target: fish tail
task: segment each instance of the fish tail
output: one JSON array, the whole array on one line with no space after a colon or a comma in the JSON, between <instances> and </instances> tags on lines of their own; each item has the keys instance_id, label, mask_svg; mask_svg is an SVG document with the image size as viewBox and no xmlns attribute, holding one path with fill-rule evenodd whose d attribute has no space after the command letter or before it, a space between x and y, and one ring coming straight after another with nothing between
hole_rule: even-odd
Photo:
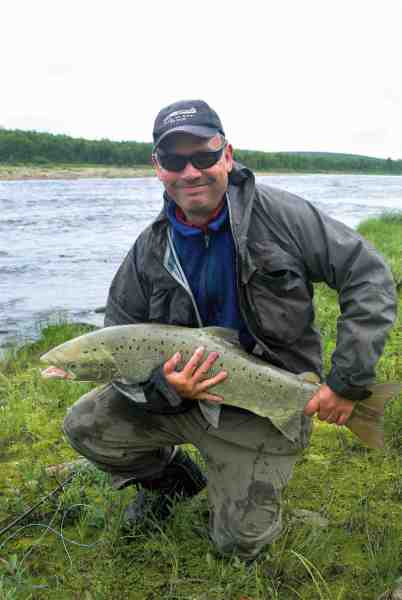
<instances>
[{"instance_id":1,"label":"fish tail","mask_svg":"<svg viewBox=\"0 0 402 600\"><path fill-rule=\"evenodd\" d=\"M384 447L384 415L385 403L400 392L402 388L402 384L377 384L366 387L371 391L371 395L368 399L356 403L351 416L345 425L369 447L377 449Z\"/></svg>"}]
</instances>

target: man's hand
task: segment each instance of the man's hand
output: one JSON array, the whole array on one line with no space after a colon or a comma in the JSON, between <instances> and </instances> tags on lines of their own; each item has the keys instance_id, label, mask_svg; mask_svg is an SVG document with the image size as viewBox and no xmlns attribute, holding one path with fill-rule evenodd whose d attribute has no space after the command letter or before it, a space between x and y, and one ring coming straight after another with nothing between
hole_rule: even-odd
<instances>
[{"instance_id":1,"label":"man's hand","mask_svg":"<svg viewBox=\"0 0 402 600\"><path fill-rule=\"evenodd\" d=\"M205 379L205 375L214 363L219 357L218 352L211 352L203 363L202 361L205 349L200 346L195 352L189 361L184 367L182 371L175 370L181 359L180 353L177 353L165 363L163 369L165 377L169 384L173 386L179 395L185 398L195 400L208 400L219 403L223 402L223 398L212 394L207 391L209 388L224 380L227 376L227 371L221 371L213 377Z\"/></svg>"},{"instance_id":2,"label":"man's hand","mask_svg":"<svg viewBox=\"0 0 402 600\"><path fill-rule=\"evenodd\" d=\"M330 387L324 384L307 404L304 410L304 415L311 416L317 413L320 420L339 425L345 425L353 410L354 406L354 402L336 394Z\"/></svg>"}]
</instances>

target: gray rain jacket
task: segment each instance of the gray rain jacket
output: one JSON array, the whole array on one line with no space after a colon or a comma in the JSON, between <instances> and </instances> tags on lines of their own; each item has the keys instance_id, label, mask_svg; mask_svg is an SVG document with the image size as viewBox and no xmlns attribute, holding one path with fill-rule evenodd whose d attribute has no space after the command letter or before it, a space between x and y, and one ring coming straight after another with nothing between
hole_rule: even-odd
<instances>
[{"instance_id":1,"label":"gray rain jacket","mask_svg":"<svg viewBox=\"0 0 402 600\"><path fill-rule=\"evenodd\" d=\"M253 173L236 162L230 175L227 195L231 225L236 251L236 269L240 309L247 326L257 343L256 349L270 362L293 372L314 371L322 376L321 338L314 325L313 282L324 282L338 291L341 314L338 320L337 342L327 383L337 393L354 401L367 397L365 386L373 382L375 366L382 352L388 331L394 321L396 310L395 289L391 273L381 256L356 232L319 211L306 200L284 191L255 183ZM202 325L195 302L175 253L169 234L169 223L163 210L156 220L141 233L113 279L106 308L105 326L140 322L155 322L196 327Z\"/></svg>"}]
</instances>

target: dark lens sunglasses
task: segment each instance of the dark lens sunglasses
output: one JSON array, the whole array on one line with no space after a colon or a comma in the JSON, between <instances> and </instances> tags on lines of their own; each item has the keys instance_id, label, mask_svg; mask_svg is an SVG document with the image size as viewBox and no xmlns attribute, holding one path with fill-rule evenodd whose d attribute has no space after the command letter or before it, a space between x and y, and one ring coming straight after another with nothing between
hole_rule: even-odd
<instances>
[{"instance_id":1,"label":"dark lens sunglasses","mask_svg":"<svg viewBox=\"0 0 402 600\"><path fill-rule=\"evenodd\" d=\"M189 155L169 154L165 154L157 152L154 156L161 167L168 171L179 172L185 169L189 161L197 169L201 170L209 168L216 164L220 159L226 146L225 143L223 147L216 151L202 151Z\"/></svg>"}]
</instances>

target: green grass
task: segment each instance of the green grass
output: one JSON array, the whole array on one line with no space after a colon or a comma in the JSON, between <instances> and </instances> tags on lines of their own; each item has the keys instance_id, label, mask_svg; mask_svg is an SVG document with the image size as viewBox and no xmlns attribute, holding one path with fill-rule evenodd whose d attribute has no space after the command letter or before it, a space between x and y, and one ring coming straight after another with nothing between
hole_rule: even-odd
<instances>
[{"instance_id":1,"label":"green grass","mask_svg":"<svg viewBox=\"0 0 402 600\"><path fill-rule=\"evenodd\" d=\"M122 512L134 493L131 488L117 493L111 488L108 476L92 468L79 472L63 491L45 502L21 523L0 538L0 598L6 600L74 599L93 600L125 599L144 600L294 600L373 600L396 583L402 572L402 441L402 406L399 398L388 405L385 422L387 446L381 451L366 450L348 431L317 422L311 444L298 465L284 499L286 531L276 543L266 549L251 567L236 558L226 559L217 556L206 535L201 537L195 530L197 526L206 529L208 506L206 492L179 507L171 521L162 529L156 524L148 531L135 530L131 536L123 535L120 525ZM61 323L43 328L40 340L8 355L0 365L0 529L54 488L62 478L48 475L44 467L77 458L63 436L60 426L67 408L92 386L40 378L38 357L49 348L86 331L84 326ZM402 236L402 224L399 216L364 223L360 229L382 252L390 263L400 249L398 243ZM322 286L316 286L317 320L322 330L327 367L335 342L337 306L335 293ZM402 381L401 347L402 323L400 314L378 366L378 381ZM315 528L292 517L295 509L311 509L329 520L326 528ZM193 448L189 447L195 458L201 460Z\"/></svg>"},{"instance_id":2,"label":"green grass","mask_svg":"<svg viewBox=\"0 0 402 600\"><path fill-rule=\"evenodd\" d=\"M389 211L383 214L381 220L373 218L367 220L359 226L359 230L362 235L370 240L379 251L383 254L391 268L394 278L399 289L402 285L402 238L401 234L402 226L402 212Z\"/></svg>"}]
</instances>

